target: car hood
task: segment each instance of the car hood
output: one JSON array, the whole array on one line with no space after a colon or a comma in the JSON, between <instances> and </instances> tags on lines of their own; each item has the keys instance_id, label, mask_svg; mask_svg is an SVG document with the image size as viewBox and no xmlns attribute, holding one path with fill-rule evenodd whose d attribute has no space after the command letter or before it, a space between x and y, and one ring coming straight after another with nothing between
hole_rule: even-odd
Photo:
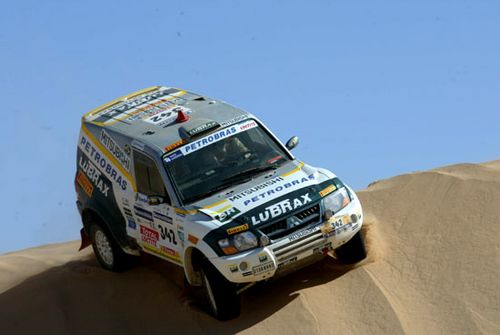
<instances>
[{"instance_id":1,"label":"car hood","mask_svg":"<svg viewBox=\"0 0 500 335\"><path fill-rule=\"evenodd\" d=\"M315 201L319 198L320 187L335 176L322 170L314 168L297 161L293 161L274 171L260 175L248 182L236 185L222 192L193 204L191 208L209 216L216 225L223 225L239 217L244 217L244 221L254 225L271 219L277 216L304 206ZM254 215L259 211L263 213L260 217Z\"/></svg>"}]
</instances>

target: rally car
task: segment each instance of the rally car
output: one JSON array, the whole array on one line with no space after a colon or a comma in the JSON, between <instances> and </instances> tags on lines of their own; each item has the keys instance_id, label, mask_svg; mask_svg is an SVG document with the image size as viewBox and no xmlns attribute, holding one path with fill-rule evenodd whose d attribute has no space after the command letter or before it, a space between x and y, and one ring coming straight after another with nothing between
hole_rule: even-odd
<instances>
[{"instance_id":1,"label":"rally car","mask_svg":"<svg viewBox=\"0 0 500 335\"><path fill-rule=\"evenodd\" d=\"M77 151L77 168L75 180L78 208L82 218L82 248L92 244L98 262L106 269L119 272L131 267L143 251L183 267L189 285L202 287L211 313L221 321L237 317L240 312L239 294L254 283L276 277L317 261L329 253L343 263L360 262L366 255L361 229L363 218L361 205L355 193L330 171L310 166L295 158L290 151L299 143L295 135L284 146L258 118L224 102L180 89L158 86L145 89L115 100L84 115L82 119Z\"/></svg>"}]
</instances>

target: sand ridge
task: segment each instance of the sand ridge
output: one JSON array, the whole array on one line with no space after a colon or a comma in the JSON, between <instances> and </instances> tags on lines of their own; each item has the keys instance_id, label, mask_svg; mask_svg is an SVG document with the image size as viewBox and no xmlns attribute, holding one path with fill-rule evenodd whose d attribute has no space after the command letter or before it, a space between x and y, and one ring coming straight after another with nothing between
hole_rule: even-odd
<instances>
[{"instance_id":1,"label":"sand ridge","mask_svg":"<svg viewBox=\"0 0 500 335\"><path fill-rule=\"evenodd\" d=\"M196 334L427 334L500 334L500 160L481 164L458 164L428 171L420 171L372 183L366 190L358 192L365 211L365 232L369 254L367 260L356 266L344 266L330 258L271 283L257 285L242 294L242 316L224 324L209 317L192 298L191 292L183 287L182 269L150 258L144 258L144 264L126 273L114 274L101 269L88 249L78 254L78 242L53 245L0 255L0 328L4 333L93 334L125 333L130 334L156 334L173 333Z\"/></svg>"}]
</instances>

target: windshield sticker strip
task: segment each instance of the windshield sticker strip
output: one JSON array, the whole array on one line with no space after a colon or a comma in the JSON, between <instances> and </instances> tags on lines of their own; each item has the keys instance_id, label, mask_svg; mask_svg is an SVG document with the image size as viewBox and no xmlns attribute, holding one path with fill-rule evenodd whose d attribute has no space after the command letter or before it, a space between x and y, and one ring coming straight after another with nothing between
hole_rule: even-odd
<instances>
[{"instance_id":1,"label":"windshield sticker strip","mask_svg":"<svg viewBox=\"0 0 500 335\"><path fill-rule=\"evenodd\" d=\"M169 162L184 155L187 155L219 141L250 129L257 127L259 125L253 120L249 120L249 121L220 130L213 133L198 140L192 142L180 148L170 155L166 157L165 161Z\"/></svg>"}]
</instances>

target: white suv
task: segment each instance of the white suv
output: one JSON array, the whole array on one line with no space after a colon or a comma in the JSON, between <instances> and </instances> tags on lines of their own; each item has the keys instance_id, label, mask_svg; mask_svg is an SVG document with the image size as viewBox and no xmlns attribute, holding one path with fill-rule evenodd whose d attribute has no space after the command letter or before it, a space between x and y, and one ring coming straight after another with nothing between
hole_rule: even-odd
<instances>
[{"instance_id":1,"label":"white suv","mask_svg":"<svg viewBox=\"0 0 500 335\"><path fill-rule=\"evenodd\" d=\"M182 266L188 282L192 285L204 287L211 312L219 320L228 320L240 314L239 294L254 283L281 275L321 259L329 251L343 263L355 263L367 257L360 231L363 220L362 208L354 192L328 170L312 167L296 159L289 151L299 143L297 137L292 137L285 146L254 116L221 101L175 88L152 87L115 100L84 115L78 144L76 177L77 205L82 217L82 248L92 244L97 259L104 268L114 271L123 271L135 263L140 252L145 252Z\"/></svg>"}]
</instances>

